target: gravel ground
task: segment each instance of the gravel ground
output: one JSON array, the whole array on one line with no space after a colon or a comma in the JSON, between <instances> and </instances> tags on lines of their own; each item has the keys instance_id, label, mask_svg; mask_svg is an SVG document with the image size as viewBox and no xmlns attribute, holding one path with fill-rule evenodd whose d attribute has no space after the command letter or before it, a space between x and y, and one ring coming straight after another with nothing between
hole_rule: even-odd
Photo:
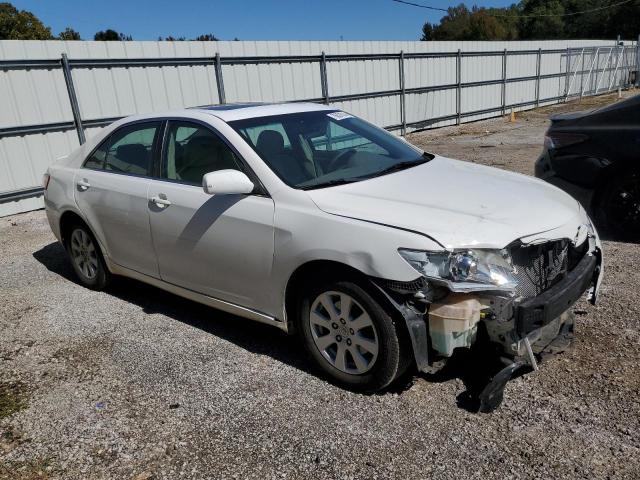
<instances>
[{"instance_id":1,"label":"gravel ground","mask_svg":"<svg viewBox=\"0 0 640 480\"><path fill-rule=\"evenodd\" d=\"M473 414L458 406L455 398L466 390L460 378L436 379L418 375L385 394L366 396L344 391L319 378L295 340L276 330L198 305L137 282L120 278L107 292L96 293L78 286L60 245L55 242L42 211L0 219L0 479L65 478L296 478L623 478L640 479L640 308L637 299L640 272L628 266L640 253L637 245L605 240L606 277L598 306L576 305L578 337L575 348L544 363L538 373L519 377L508 384L503 405L493 414ZM411 135L410 140L429 151L531 174L550 112L585 107L567 104L519 115L515 124L498 119ZM603 96L588 103L611 101Z\"/></svg>"}]
</instances>

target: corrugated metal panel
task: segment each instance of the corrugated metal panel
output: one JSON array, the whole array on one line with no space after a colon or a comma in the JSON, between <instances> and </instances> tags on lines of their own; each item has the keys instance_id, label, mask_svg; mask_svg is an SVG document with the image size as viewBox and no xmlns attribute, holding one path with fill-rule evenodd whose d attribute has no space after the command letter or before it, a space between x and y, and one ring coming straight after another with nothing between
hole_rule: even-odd
<instances>
[{"instance_id":1,"label":"corrugated metal panel","mask_svg":"<svg viewBox=\"0 0 640 480\"><path fill-rule=\"evenodd\" d=\"M341 54L382 54L450 52L482 52L487 51L583 48L606 45L596 56L589 50L585 55L560 53L542 54L540 68L541 75L564 73L583 62L588 70L595 57L594 69L602 68L607 61L612 71L589 74L582 73L541 80L539 96L543 99L564 95L566 86L572 77L572 94L587 93L617 85L636 61L634 49L628 49L620 58L616 72L616 51L611 40L581 41L465 42L348 42L328 41L314 42L292 41L270 42L118 42L0 41L0 60L59 60L63 52L71 59L208 58L213 60L217 52L223 57ZM200 65L74 68L72 74L83 120L101 119L168 109L219 103L214 64ZM27 70L0 69L0 128L16 127L73 121L64 75L60 68L35 68ZM226 101L285 101L320 98L322 91L319 62L307 63L255 65L222 65ZM39 185L42 173L53 160L68 153L79 144L74 130L20 136L0 137L0 193ZM330 97L399 89L399 58L380 60L331 62L327 63L327 81ZM405 85L407 89L456 84L456 57L440 58L404 58ZM456 89L406 94L406 122L411 123L456 115ZM400 95L338 102L337 106L383 126L401 125ZM502 55L463 57L461 61L461 81L468 82L502 79ZM502 106L502 84L462 88L460 109L463 113ZM521 77L536 75L537 52L507 57L507 77ZM535 80L505 85L505 100L507 104L535 101ZM0 216L38 204L38 199L0 204ZM488 117L496 113L485 113L462 117L462 122ZM430 127L455 123L455 118L431 122ZM97 129L85 129L90 137Z\"/></svg>"}]
</instances>

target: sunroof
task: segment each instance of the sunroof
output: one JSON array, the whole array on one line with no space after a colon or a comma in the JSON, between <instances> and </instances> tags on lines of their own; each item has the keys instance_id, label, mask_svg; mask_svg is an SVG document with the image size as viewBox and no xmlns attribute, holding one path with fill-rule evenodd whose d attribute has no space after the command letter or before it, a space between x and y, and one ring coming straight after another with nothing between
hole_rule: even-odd
<instances>
[{"instance_id":1,"label":"sunroof","mask_svg":"<svg viewBox=\"0 0 640 480\"><path fill-rule=\"evenodd\" d=\"M267 105L267 103L255 102L248 102L246 103L238 103L219 105L213 105L194 107L193 108L208 110L217 111L222 111L239 109L252 107L264 105Z\"/></svg>"}]
</instances>

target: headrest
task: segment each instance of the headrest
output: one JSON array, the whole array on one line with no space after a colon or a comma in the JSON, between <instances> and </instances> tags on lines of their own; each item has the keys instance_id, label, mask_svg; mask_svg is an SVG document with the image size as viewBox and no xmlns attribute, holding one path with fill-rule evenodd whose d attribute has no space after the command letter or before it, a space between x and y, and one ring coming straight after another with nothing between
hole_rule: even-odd
<instances>
[{"instance_id":1,"label":"headrest","mask_svg":"<svg viewBox=\"0 0 640 480\"><path fill-rule=\"evenodd\" d=\"M219 154L219 142L211 136L205 135L200 135L190 139L184 148L185 160L190 166L203 165L214 162Z\"/></svg>"},{"instance_id":2,"label":"headrest","mask_svg":"<svg viewBox=\"0 0 640 480\"><path fill-rule=\"evenodd\" d=\"M272 130L263 130L258 136L256 148L260 151L268 154L271 153L281 153L284 149L284 140L282 135L278 131Z\"/></svg>"},{"instance_id":3,"label":"headrest","mask_svg":"<svg viewBox=\"0 0 640 480\"><path fill-rule=\"evenodd\" d=\"M128 144L126 145L122 145L117 147L116 156L121 159L125 160L129 160L133 157L142 157L139 159L143 160L146 158L147 152L146 148L141 144Z\"/></svg>"}]
</instances>

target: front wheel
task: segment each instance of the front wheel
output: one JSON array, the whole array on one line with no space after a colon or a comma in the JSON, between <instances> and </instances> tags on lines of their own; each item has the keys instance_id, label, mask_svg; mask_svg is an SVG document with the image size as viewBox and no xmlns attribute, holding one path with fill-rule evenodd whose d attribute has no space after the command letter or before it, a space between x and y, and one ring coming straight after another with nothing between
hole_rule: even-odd
<instances>
[{"instance_id":1,"label":"front wheel","mask_svg":"<svg viewBox=\"0 0 640 480\"><path fill-rule=\"evenodd\" d=\"M598 224L619 238L637 238L640 234L640 172L634 170L620 173L610 178L604 186L596 210L596 217Z\"/></svg>"},{"instance_id":2,"label":"front wheel","mask_svg":"<svg viewBox=\"0 0 640 480\"><path fill-rule=\"evenodd\" d=\"M405 371L409 364L409 351L403 344L394 321L373 297L357 284L346 281L325 282L325 283L309 290L304 296L300 305L299 314L301 331L306 348L320 368L339 384L353 390L371 392L380 390L387 386Z\"/></svg>"}]
</instances>

